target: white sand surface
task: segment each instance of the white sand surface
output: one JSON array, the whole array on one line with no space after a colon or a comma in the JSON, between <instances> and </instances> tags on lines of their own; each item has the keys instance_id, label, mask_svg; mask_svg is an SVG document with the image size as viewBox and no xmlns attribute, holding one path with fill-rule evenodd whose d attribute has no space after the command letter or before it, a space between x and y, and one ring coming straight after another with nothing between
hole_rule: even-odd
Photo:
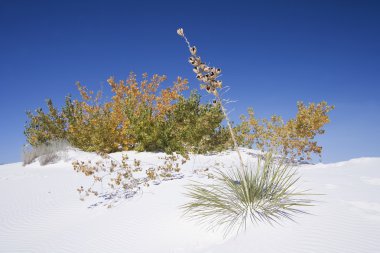
<instances>
[{"instance_id":1,"label":"white sand surface","mask_svg":"<svg viewBox=\"0 0 380 253\"><path fill-rule=\"evenodd\" d=\"M99 159L96 155L77 151L70 151L62 161L42 167L36 162L25 167L20 163L0 165L0 252L76 252L80 253L109 252L143 253L200 252L228 253L237 252L304 253L308 252L333 253L380 252L380 158L362 158L331 164L301 165L298 171L302 178L299 185L303 188L310 188L313 193L324 194L312 197L317 201L316 206L306 208L312 215L298 215L295 222L285 221L280 225L271 226L266 224L250 225L245 232L224 238L221 231L208 231L197 224L184 219L178 207L186 202L184 185L188 184L190 180L209 180L193 173L194 169L209 167L218 162L227 165L238 164L235 153L226 153L209 156L194 156L185 165L183 170L185 178L165 182L145 188L142 193L130 199L122 201L112 208L101 207L89 208L98 199L90 198L85 201L80 201L76 189L81 185L86 186L92 182L89 178L75 172L70 164L74 159L93 160ZM131 159L137 158L148 164L158 163L164 154L127 152ZM244 156L247 161L252 151L244 149ZM120 160L121 153L111 155Z\"/></svg>"}]
</instances>

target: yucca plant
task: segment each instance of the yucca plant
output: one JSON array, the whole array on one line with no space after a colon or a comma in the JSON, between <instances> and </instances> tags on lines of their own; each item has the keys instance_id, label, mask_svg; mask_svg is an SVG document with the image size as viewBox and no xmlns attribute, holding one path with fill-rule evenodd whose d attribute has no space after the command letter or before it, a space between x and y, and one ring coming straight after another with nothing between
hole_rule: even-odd
<instances>
[{"instance_id":1,"label":"yucca plant","mask_svg":"<svg viewBox=\"0 0 380 253\"><path fill-rule=\"evenodd\" d=\"M188 186L186 196L191 200L181 207L184 211L185 217L200 222L210 229L223 229L225 237L231 232L238 232L245 229L248 221L253 223L266 222L271 224L276 223L283 219L289 219L293 220L293 215L301 213L307 213L301 208L312 205L312 201L305 196L310 195L307 191L297 190L296 185L299 179L294 168L282 160L278 161L272 154L268 153L263 158L259 158L257 164L246 167L244 169L236 168L225 171L218 169L213 181L209 183L205 183L195 182Z\"/></svg>"}]
</instances>

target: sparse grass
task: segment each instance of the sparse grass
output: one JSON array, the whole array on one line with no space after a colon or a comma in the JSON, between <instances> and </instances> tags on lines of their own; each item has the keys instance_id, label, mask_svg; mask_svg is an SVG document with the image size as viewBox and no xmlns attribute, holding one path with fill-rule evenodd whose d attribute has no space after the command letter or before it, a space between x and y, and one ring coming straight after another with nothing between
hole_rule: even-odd
<instances>
[{"instance_id":1,"label":"sparse grass","mask_svg":"<svg viewBox=\"0 0 380 253\"><path fill-rule=\"evenodd\" d=\"M42 166L57 161L59 158L57 154L57 152L66 150L71 145L65 140L55 140L53 141L49 141L48 143L44 144L34 147L35 146L30 146L24 147L22 156L23 164L24 166L29 164L33 162L38 158L38 160Z\"/></svg>"},{"instance_id":2,"label":"sparse grass","mask_svg":"<svg viewBox=\"0 0 380 253\"><path fill-rule=\"evenodd\" d=\"M312 201L306 197L310 194L304 191L300 191L296 189L296 184L300 178L296 175L296 170L291 167L288 163L282 162L276 162L272 154L267 154L264 158L258 160L257 166L245 167L243 170L239 168L234 168L226 172L218 170L213 183L202 183L196 182L188 186L186 196L190 199L188 203L182 206L186 217L193 219L203 224L210 229L216 229L220 228L224 230L225 236L234 231L238 232L246 227L248 220L253 223L266 222L271 224L276 223L283 219L288 219L293 220L294 214L307 213L300 208L312 205Z\"/></svg>"},{"instance_id":3,"label":"sparse grass","mask_svg":"<svg viewBox=\"0 0 380 253\"><path fill-rule=\"evenodd\" d=\"M58 157L57 153L48 153L50 154L46 154L39 157L38 160L41 166L45 166L45 165L53 163L59 160L59 155Z\"/></svg>"}]
</instances>

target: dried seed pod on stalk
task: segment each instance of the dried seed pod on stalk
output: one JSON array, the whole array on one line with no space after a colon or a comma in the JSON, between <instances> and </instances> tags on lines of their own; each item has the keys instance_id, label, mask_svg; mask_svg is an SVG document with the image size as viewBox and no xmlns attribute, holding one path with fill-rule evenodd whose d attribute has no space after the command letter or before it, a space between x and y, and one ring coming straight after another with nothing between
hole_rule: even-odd
<instances>
[{"instance_id":1,"label":"dried seed pod on stalk","mask_svg":"<svg viewBox=\"0 0 380 253\"><path fill-rule=\"evenodd\" d=\"M191 45L184 33L183 29L179 28L177 31L178 35L182 37L185 41L187 45L192 56L189 59L189 63L196 67L192 70L197 74L196 76L198 80L203 82L205 84L201 84L201 89L206 89L207 93L212 93L216 98L217 103L220 104L222 110L226 121L228 126L229 131L234 144L234 147L239 157L241 169L244 169L244 163L241 155L239 150L235 135L233 131L231 123L228 116L225 108L223 105L222 100L219 94L218 89L222 89L222 81L218 80L217 79L222 71L220 68L215 67L211 67L203 63L202 62L200 56L197 55L197 48Z\"/></svg>"}]
</instances>

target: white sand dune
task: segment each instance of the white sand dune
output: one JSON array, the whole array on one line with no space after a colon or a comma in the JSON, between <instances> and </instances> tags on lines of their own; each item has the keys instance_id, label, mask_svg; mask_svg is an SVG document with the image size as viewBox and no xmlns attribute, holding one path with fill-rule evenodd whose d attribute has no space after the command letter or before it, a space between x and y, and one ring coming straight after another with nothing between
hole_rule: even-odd
<instances>
[{"instance_id":1,"label":"white sand dune","mask_svg":"<svg viewBox=\"0 0 380 253\"><path fill-rule=\"evenodd\" d=\"M42 167L37 162L25 167L20 163L0 165L0 252L113 252L143 253L206 252L214 253L245 252L302 253L306 252L337 253L380 252L380 158L363 158L332 164L303 165L299 169L302 179L300 183L302 188L310 188L315 193L325 194L313 197L318 201L317 205L306 209L312 215L301 215L296 218L296 222L285 221L280 225L273 226L262 224L248 227L247 231L225 239L220 231L207 231L195 223L182 219L179 206L186 202L183 186L191 180L198 180L198 176L191 173L195 169L211 166L217 162L229 165L237 162L235 154L227 153L210 156L194 156L184 167L185 178L166 182L144 189L143 193L122 202L110 209L100 206L93 208L87 208L98 200L92 198L83 202L79 200L76 187L90 184L90 179L77 173L72 169L71 161L77 159L85 160L98 158L94 154L70 151L64 161ZM127 152L130 158L140 159L146 163L157 163L161 154ZM245 160L251 151L245 149ZM120 160L121 154L116 153L114 157Z\"/></svg>"}]
</instances>

